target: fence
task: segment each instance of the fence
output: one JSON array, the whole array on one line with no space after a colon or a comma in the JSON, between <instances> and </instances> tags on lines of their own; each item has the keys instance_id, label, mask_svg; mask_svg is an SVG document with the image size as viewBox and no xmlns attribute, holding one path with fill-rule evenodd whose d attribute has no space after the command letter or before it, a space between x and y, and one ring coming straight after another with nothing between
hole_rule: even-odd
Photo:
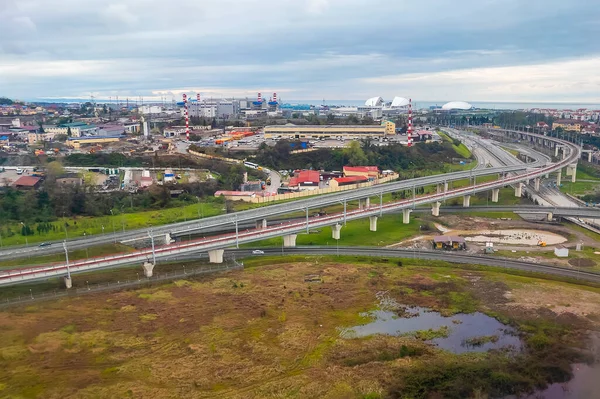
<instances>
[{"instance_id":1,"label":"fence","mask_svg":"<svg viewBox=\"0 0 600 399\"><path fill-rule=\"evenodd\" d=\"M0 308L33 303L41 301L82 295L137 287L151 284L157 282L169 281L178 279L182 279L205 274L216 273L243 269L243 263L239 262L234 259L228 259L232 262L224 265L219 265L199 266L187 269L185 267L180 271L174 271L162 273L157 273L153 276L149 278L141 278L130 280L94 284L84 287L58 291L56 290L39 293L33 292L31 288L29 295L22 295L4 299L0 304Z\"/></svg>"},{"instance_id":2,"label":"fence","mask_svg":"<svg viewBox=\"0 0 600 399\"><path fill-rule=\"evenodd\" d=\"M345 191L368 187L378 184L386 183L397 179L399 175L395 173L371 182L361 183L336 187L336 188L331 187L312 190L307 190L289 193L279 194L262 197L257 197L245 199L245 201L253 203L266 203L283 200L292 199L311 196Z\"/></svg>"},{"instance_id":3,"label":"fence","mask_svg":"<svg viewBox=\"0 0 600 399\"><path fill-rule=\"evenodd\" d=\"M215 155L210 155L197 152L192 150L188 150L188 153L192 155L207 159L211 159L218 160L225 162L237 164L240 164L244 161L237 159L228 158L224 157Z\"/></svg>"}]
</instances>

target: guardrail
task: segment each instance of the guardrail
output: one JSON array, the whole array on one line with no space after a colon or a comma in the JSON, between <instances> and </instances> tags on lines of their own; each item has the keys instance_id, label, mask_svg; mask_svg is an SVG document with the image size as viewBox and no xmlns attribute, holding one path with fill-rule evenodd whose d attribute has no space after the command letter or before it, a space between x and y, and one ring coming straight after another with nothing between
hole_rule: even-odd
<instances>
[{"instance_id":1,"label":"guardrail","mask_svg":"<svg viewBox=\"0 0 600 399\"><path fill-rule=\"evenodd\" d=\"M378 207L373 207L319 217L307 217L305 222L291 222L256 230L232 233L159 247L153 253L158 258L181 255L196 252L237 246L241 243L251 242L279 236L293 234L306 230L338 224L351 220L373 216L430 203L501 187L538 177L563 167L571 163L573 158L577 159L579 155L579 148L567 142L571 150L570 156L554 164L522 174L504 178L499 180L447 191L384 204L381 202ZM153 254L151 250L145 249L132 253L122 254L101 258L95 258L74 262L68 266L72 274L102 268L112 267L148 261ZM37 279L51 277L66 273L67 269L67 264L60 264L34 268L11 270L0 273L0 285L12 284ZM237 214L233 214L236 219L228 222L238 224ZM293 202L292 209L287 209L288 213L293 210Z\"/></svg>"}]
</instances>

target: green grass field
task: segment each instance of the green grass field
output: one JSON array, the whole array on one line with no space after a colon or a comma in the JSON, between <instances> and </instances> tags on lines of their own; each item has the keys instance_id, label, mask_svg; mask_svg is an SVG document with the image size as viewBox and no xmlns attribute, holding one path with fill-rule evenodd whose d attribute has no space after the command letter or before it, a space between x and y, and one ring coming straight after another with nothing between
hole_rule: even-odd
<instances>
[{"instance_id":1,"label":"green grass field","mask_svg":"<svg viewBox=\"0 0 600 399\"><path fill-rule=\"evenodd\" d=\"M520 154L518 150L513 149L501 146L502 149L508 152L516 157Z\"/></svg>"},{"instance_id":2,"label":"green grass field","mask_svg":"<svg viewBox=\"0 0 600 399\"><path fill-rule=\"evenodd\" d=\"M577 196L583 195L590 194L600 191L600 181L597 182L579 181L572 183L569 176L568 180L563 180L562 185L560 188L561 192L566 193Z\"/></svg>"},{"instance_id":3,"label":"green grass field","mask_svg":"<svg viewBox=\"0 0 600 399\"><path fill-rule=\"evenodd\" d=\"M134 249L124 245L110 243L112 244L104 244L86 249L69 251L69 260L72 261L95 257L106 256L111 254L129 252L135 251ZM35 265L41 265L65 261L64 251L59 253L43 256L37 256L25 259L23 258L4 261L0 261L0 269L5 268L17 268Z\"/></svg>"},{"instance_id":4,"label":"green grass field","mask_svg":"<svg viewBox=\"0 0 600 399\"><path fill-rule=\"evenodd\" d=\"M377 232L371 232L369 229L369 218L351 221L341 228L339 246L383 246L397 243L418 234L421 226L430 224L423 220L419 215L415 216L411 215L411 220L409 225L403 224L402 213L399 214L388 214L378 219ZM298 245L336 246L336 240L332 238L332 232L330 226L317 231L313 230L310 234L303 233L298 235L296 243ZM244 247L277 247L282 245L283 239L280 237L248 244Z\"/></svg>"},{"instance_id":5,"label":"green grass field","mask_svg":"<svg viewBox=\"0 0 600 399\"><path fill-rule=\"evenodd\" d=\"M471 158L472 155L470 151L464 144L465 143L461 143L458 147L454 144L452 144L452 145L456 153L465 158ZM451 143L453 143L453 142L452 138L451 138L442 132L438 131L437 133L445 140Z\"/></svg>"},{"instance_id":6,"label":"green grass field","mask_svg":"<svg viewBox=\"0 0 600 399\"><path fill-rule=\"evenodd\" d=\"M21 227L20 223L14 223L0 227L2 246L18 245L27 243L32 244L47 241L51 241L96 234L110 234L114 231L119 231L150 227L199 218L199 215L206 217L218 215L225 212L224 205L216 202L208 202L204 203L188 205L183 207L158 210L118 214L113 216L91 217L63 218L51 223L56 228L46 233L38 234L34 225L30 226L37 234L25 237L20 235ZM8 228L15 234L8 237Z\"/></svg>"}]
</instances>

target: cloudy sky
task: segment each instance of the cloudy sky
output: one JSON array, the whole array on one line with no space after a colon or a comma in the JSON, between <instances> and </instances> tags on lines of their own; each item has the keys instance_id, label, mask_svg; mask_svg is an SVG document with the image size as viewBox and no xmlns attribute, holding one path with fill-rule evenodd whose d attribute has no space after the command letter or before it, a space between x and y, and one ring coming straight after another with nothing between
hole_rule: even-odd
<instances>
[{"instance_id":1,"label":"cloudy sky","mask_svg":"<svg viewBox=\"0 0 600 399\"><path fill-rule=\"evenodd\" d=\"M76 0L0 0L0 96L26 99L47 98L88 98L92 92L98 98L131 97L157 98L199 93L206 96L254 96L257 91L265 93L278 92L283 99L361 99L379 95L388 100L397 95L422 100L600 102L600 15L590 0L282 0L114 0L98 1Z\"/></svg>"}]
</instances>

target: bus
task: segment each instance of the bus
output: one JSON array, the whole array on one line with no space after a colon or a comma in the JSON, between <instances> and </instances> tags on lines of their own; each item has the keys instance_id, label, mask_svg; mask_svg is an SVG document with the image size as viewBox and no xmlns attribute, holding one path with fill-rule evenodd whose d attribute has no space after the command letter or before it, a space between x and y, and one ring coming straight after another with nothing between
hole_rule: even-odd
<instances>
[{"instance_id":1,"label":"bus","mask_svg":"<svg viewBox=\"0 0 600 399\"><path fill-rule=\"evenodd\" d=\"M258 169L258 165L256 163L252 163L252 162L245 161L244 164L244 166L254 169Z\"/></svg>"}]
</instances>

